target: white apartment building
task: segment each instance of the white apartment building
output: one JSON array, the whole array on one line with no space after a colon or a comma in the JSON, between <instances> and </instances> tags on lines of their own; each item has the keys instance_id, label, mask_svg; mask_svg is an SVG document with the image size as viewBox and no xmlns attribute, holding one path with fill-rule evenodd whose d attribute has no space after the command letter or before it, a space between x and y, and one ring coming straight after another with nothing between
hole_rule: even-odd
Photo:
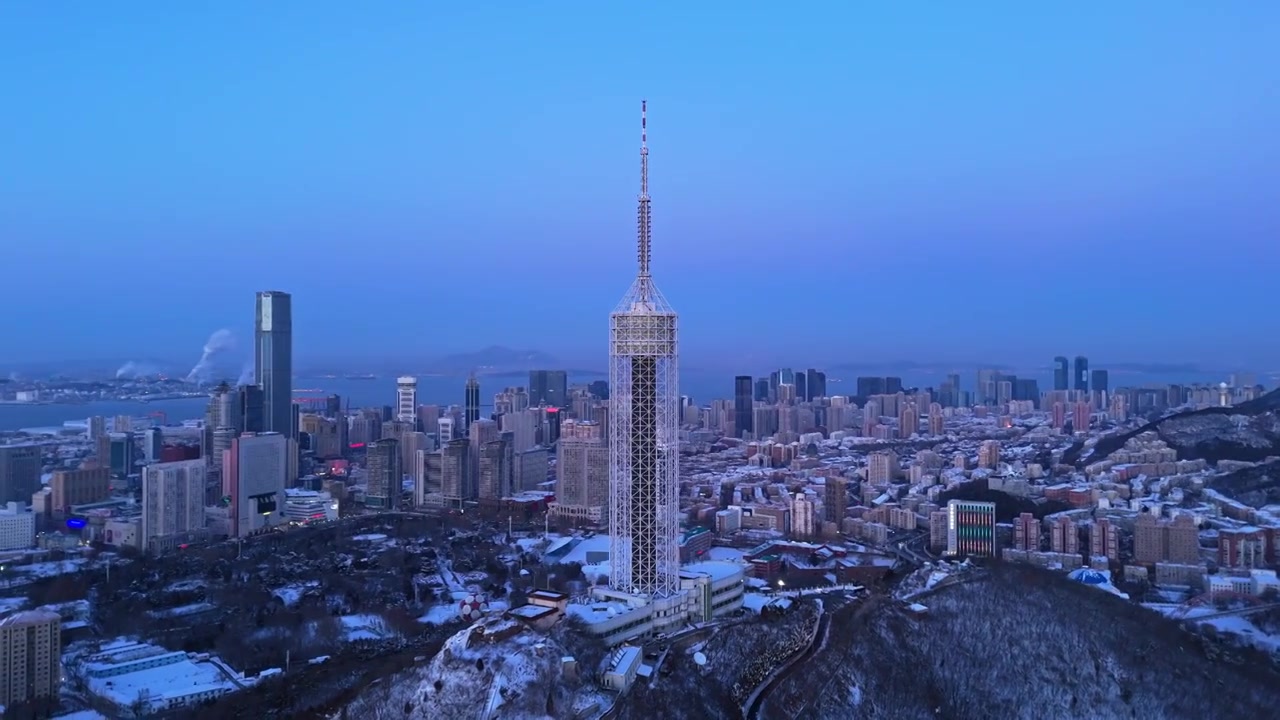
<instances>
[{"instance_id":1,"label":"white apartment building","mask_svg":"<svg viewBox=\"0 0 1280 720\"><path fill-rule=\"evenodd\" d=\"M33 547L35 543L35 515L22 505L16 502L9 502L4 508L0 508L0 551L21 550Z\"/></svg>"},{"instance_id":2,"label":"white apartment building","mask_svg":"<svg viewBox=\"0 0 1280 720\"><path fill-rule=\"evenodd\" d=\"M142 475L142 492L143 506L141 540L144 547L153 552L161 552L188 540L205 531L205 491L207 468L205 459L150 464L144 467Z\"/></svg>"}]
</instances>

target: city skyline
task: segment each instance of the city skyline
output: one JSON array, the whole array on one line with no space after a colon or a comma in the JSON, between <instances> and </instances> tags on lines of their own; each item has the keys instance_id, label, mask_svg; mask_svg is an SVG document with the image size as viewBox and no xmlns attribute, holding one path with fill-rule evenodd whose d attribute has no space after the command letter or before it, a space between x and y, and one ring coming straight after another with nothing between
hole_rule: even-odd
<instances>
[{"instance_id":1,"label":"city skyline","mask_svg":"<svg viewBox=\"0 0 1280 720\"><path fill-rule=\"evenodd\" d=\"M5 717L333 717L444 720L476 717L705 718L1266 717L1280 704L1280 341L1265 320L1280 221L1266 188L1280 186L1277 6L1154 2L1074 7L940 5L924 13L823 0L792 8L756 2L458 5L227 0L216 5L0 6L0 44L20 72L0 73L0 92L17 110L0 117L0 149L12 184L0 183L5 339L0 354L0 667ZM656 182L650 186L649 104L656 110Z\"/></svg>"},{"instance_id":2,"label":"city skyline","mask_svg":"<svg viewBox=\"0 0 1280 720\"><path fill-rule=\"evenodd\" d=\"M232 3L215 9L169 8L164 23L147 22L148 10L56 12L39 6L0 9L0 32L8 50L40 72L10 75L3 88L25 114L9 117L0 144L21 183L0 197L11 261L49 272L16 273L0 298L14 305L36 299L41 312L16 315L1 363L67 359L85 351L123 358L176 353L226 326L246 338L242 298L264 287L283 287L297 297L296 357L353 362L394 351L418 358L503 343L552 350L569 364L602 360L593 316L557 310L610 304L628 228L625 138L616 121L639 95L662 103L673 158L657 223L674 250L657 260L668 297L684 310L687 362L707 366L728 353L767 367L801 345L817 364L862 355L983 362L995 355L1022 362L1063 353L1264 366L1280 342L1258 328L1247 308L1265 295L1277 221L1260 189L1277 185L1280 147L1268 129L1280 112L1265 70L1279 51L1264 42L1274 8L1032 9L1013 6L1001 23L980 22L963 8L938 8L926 22L897 11L824 6L786 23L747 5L730 14L738 34L707 33L726 17L711 5L683 11L677 23L669 5L646 8L645 23L662 54L629 40L633 10L510 12L482 19L500 54L472 47L451 29L489 11L397 8L360 14L360 32L322 3L300 18L287 8L261 9L261 26L249 31ZM343 286L365 287L391 264L424 269L470 265L500 277L554 277L576 267L573 283L541 283L537 302L501 303L465 273L429 273L429 294L463 310L435 314L434 333L403 338L396 317L330 301L333 286L301 279L334 267ZM794 247L782 276L803 284L819 268L831 289L800 302L758 291L762 261ZM133 313L157 298L183 322L177 329ZM997 317L978 335L952 311L960 293L978 316ZM1231 288L1224 293L1210 274L1191 291L1211 247ZM463 64L493 76L482 91L460 81ZM765 36L792 47L787 58L759 49ZM232 275L195 270L243 256ZM771 327L768 347L746 341L762 324ZM435 77L430 96L404 74ZM566 44L528 44L545 30ZM154 272L158 259L191 272ZM345 343L330 342L334 325L343 327ZM114 303L93 303L109 287ZM65 330L45 331L54 316Z\"/></svg>"}]
</instances>

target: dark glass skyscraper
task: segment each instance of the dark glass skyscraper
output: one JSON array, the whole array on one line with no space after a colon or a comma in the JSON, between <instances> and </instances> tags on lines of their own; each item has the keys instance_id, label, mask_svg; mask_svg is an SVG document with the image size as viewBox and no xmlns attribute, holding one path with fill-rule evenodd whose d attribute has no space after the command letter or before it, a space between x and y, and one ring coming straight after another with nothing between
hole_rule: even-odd
<instances>
[{"instance_id":1,"label":"dark glass skyscraper","mask_svg":"<svg viewBox=\"0 0 1280 720\"><path fill-rule=\"evenodd\" d=\"M1055 391L1064 391L1069 389L1069 378L1070 374L1069 367L1069 362L1066 356L1059 356L1054 358L1054 365L1053 374Z\"/></svg>"},{"instance_id":2,"label":"dark glass skyscraper","mask_svg":"<svg viewBox=\"0 0 1280 720\"><path fill-rule=\"evenodd\" d=\"M807 381L807 394L804 399L810 401L814 399L827 396L826 383L826 376L824 372L811 368L806 371Z\"/></svg>"},{"instance_id":3,"label":"dark glass skyscraper","mask_svg":"<svg viewBox=\"0 0 1280 720\"><path fill-rule=\"evenodd\" d=\"M1021 378L1016 378L1012 380L1012 387L1013 400L1039 402L1040 398L1038 383L1035 379Z\"/></svg>"},{"instance_id":4,"label":"dark glass skyscraper","mask_svg":"<svg viewBox=\"0 0 1280 720\"><path fill-rule=\"evenodd\" d=\"M1109 388L1109 380L1108 371L1103 369L1096 369L1091 372L1091 389L1095 392L1106 392Z\"/></svg>"},{"instance_id":5,"label":"dark glass skyscraper","mask_svg":"<svg viewBox=\"0 0 1280 720\"><path fill-rule=\"evenodd\" d=\"M237 433L244 432L260 433L265 432L265 394L262 387L255 385L239 387L238 396L238 413L234 427Z\"/></svg>"},{"instance_id":6,"label":"dark glass skyscraper","mask_svg":"<svg viewBox=\"0 0 1280 720\"><path fill-rule=\"evenodd\" d=\"M464 410L465 414L464 427L464 434L469 432L471 424L480 418L480 387L476 377L473 373L468 379L465 388L465 399Z\"/></svg>"},{"instance_id":7,"label":"dark glass skyscraper","mask_svg":"<svg viewBox=\"0 0 1280 720\"><path fill-rule=\"evenodd\" d=\"M530 405L534 407L541 405L549 407L567 407L567 372L560 370L531 370L529 374L529 383L528 392Z\"/></svg>"},{"instance_id":8,"label":"dark glass skyscraper","mask_svg":"<svg viewBox=\"0 0 1280 720\"><path fill-rule=\"evenodd\" d=\"M255 381L263 389L263 432L279 432L287 438L297 437L293 426L292 393L292 324L291 297L288 293L277 291L261 291L257 296L255 319Z\"/></svg>"},{"instance_id":9,"label":"dark glass skyscraper","mask_svg":"<svg viewBox=\"0 0 1280 720\"><path fill-rule=\"evenodd\" d=\"M753 432L753 376L736 376L734 380L735 426L736 436L741 438L745 432Z\"/></svg>"},{"instance_id":10,"label":"dark glass skyscraper","mask_svg":"<svg viewBox=\"0 0 1280 720\"><path fill-rule=\"evenodd\" d=\"M1088 359L1084 356L1077 356L1074 360L1074 390L1083 391L1089 391L1089 386Z\"/></svg>"},{"instance_id":11,"label":"dark glass skyscraper","mask_svg":"<svg viewBox=\"0 0 1280 720\"><path fill-rule=\"evenodd\" d=\"M857 396L864 398L878 394L882 394L886 392L886 387L885 378L881 377L876 377L864 376L856 378L856 390Z\"/></svg>"}]
</instances>

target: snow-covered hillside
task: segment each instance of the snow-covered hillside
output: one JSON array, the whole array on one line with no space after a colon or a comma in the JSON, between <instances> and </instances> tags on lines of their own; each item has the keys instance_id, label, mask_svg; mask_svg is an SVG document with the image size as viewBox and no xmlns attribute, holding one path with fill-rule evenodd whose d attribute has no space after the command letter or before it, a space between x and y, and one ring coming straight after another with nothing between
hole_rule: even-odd
<instances>
[{"instance_id":1,"label":"snow-covered hillside","mask_svg":"<svg viewBox=\"0 0 1280 720\"><path fill-rule=\"evenodd\" d=\"M593 668L579 667L569 650L553 635L539 634L514 621L492 615L451 636L433 659L369 690L347 708L345 717L379 720L394 717L398 720L527 719L574 717L593 706L603 709L612 701L608 694L596 688Z\"/></svg>"}]
</instances>

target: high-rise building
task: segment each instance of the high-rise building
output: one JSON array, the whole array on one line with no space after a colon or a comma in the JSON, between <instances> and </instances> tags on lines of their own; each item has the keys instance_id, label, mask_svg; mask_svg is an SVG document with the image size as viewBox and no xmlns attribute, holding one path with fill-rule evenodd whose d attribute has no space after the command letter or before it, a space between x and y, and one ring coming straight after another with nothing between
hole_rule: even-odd
<instances>
[{"instance_id":1,"label":"high-rise building","mask_svg":"<svg viewBox=\"0 0 1280 720\"><path fill-rule=\"evenodd\" d=\"M1083 401L1079 401L1074 404L1072 420L1074 432L1080 433L1089 431L1092 414L1092 408L1089 402Z\"/></svg>"},{"instance_id":2,"label":"high-rise building","mask_svg":"<svg viewBox=\"0 0 1280 720\"><path fill-rule=\"evenodd\" d=\"M1064 356L1058 356L1054 358L1054 365L1053 374L1055 391L1065 391L1069 389L1069 385L1070 371L1068 358Z\"/></svg>"},{"instance_id":3,"label":"high-rise building","mask_svg":"<svg viewBox=\"0 0 1280 720\"><path fill-rule=\"evenodd\" d=\"M541 420L542 438L543 444L552 445L556 443L560 436L560 428L562 420L562 415L559 408L548 407L540 411L542 416Z\"/></svg>"},{"instance_id":4,"label":"high-rise building","mask_svg":"<svg viewBox=\"0 0 1280 720\"><path fill-rule=\"evenodd\" d=\"M1040 547L1041 522L1031 513L1024 512L1014 519L1014 541L1013 546L1015 550L1033 552L1038 552Z\"/></svg>"},{"instance_id":5,"label":"high-rise building","mask_svg":"<svg viewBox=\"0 0 1280 720\"><path fill-rule=\"evenodd\" d=\"M229 500L231 513L229 530L232 537L243 537L257 533L284 522L284 493L288 468L289 440L280 433L246 434L232 440L228 451L224 453L222 477L224 494Z\"/></svg>"},{"instance_id":6,"label":"high-rise building","mask_svg":"<svg viewBox=\"0 0 1280 720\"><path fill-rule=\"evenodd\" d=\"M110 441L109 466L113 475L117 477L123 478L133 474L138 459L135 438L133 432L113 432L108 435Z\"/></svg>"},{"instance_id":7,"label":"high-rise building","mask_svg":"<svg viewBox=\"0 0 1280 720\"><path fill-rule=\"evenodd\" d=\"M148 462L155 462L159 461L164 446L163 437L163 430L159 427L152 427L143 430L143 457Z\"/></svg>"},{"instance_id":8,"label":"high-rise building","mask_svg":"<svg viewBox=\"0 0 1280 720\"><path fill-rule=\"evenodd\" d=\"M551 407L565 407L568 403L567 374L564 370L531 370L529 374L529 386L528 391L530 405L534 407L542 406Z\"/></svg>"},{"instance_id":9,"label":"high-rise building","mask_svg":"<svg viewBox=\"0 0 1280 720\"><path fill-rule=\"evenodd\" d=\"M1075 521L1067 516L1059 516L1049 524L1050 540L1050 548L1053 553L1076 555L1080 555L1079 538L1079 528Z\"/></svg>"},{"instance_id":10,"label":"high-rise building","mask_svg":"<svg viewBox=\"0 0 1280 720\"><path fill-rule=\"evenodd\" d=\"M493 413L495 417L503 416L513 413L523 411L529 407L529 396L526 388L514 387L507 387L501 392L494 395Z\"/></svg>"},{"instance_id":11,"label":"high-rise building","mask_svg":"<svg viewBox=\"0 0 1280 720\"><path fill-rule=\"evenodd\" d=\"M410 376L402 376L397 379L397 394L396 419L403 422L408 422L416 424L417 416L417 378Z\"/></svg>"},{"instance_id":12,"label":"high-rise building","mask_svg":"<svg viewBox=\"0 0 1280 720\"><path fill-rule=\"evenodd\" d=\"M879 486L887 485L899 474L900 468L898 456L891 450L873 452L868 455L867 476L867 481L870 485Z\"/></svg>"},{"instance_id":13,"label":"high-rise building","mask_svg":"<svg viewBox=\"0 0 1280 720\"><path fill-rule=\"evenodd\" d=\"M454 418L446 416L438 418L436 423L438 439L438 445L442 446L455 439Z\"/></svg>"},{"instance_id":14,"label":"high-rise building","mask_svg":"<svg viewBox=\"0 0 1280 720\"><path fill-rule=\"evenodd\" d=\"M581 421L567 421L558 444L556 474L556 516L577 521L602 522L606 516L609 503L609 447L602 428L597 423Z\"/></svg>"},{"instance_id":15,"label":"high-rise building","mask_svg":"<svg viewBox=\"0 0 1280 720\"><path fill-rule=\"evenodd\" d=\"M14 445L0 445L0 505L9 502L29 503L33 494L40 488L42 469L42 457L40 445L16 444Z\"/></svg>"},{"instance_id":16,"label":"high-rise building","mask_svg":"<svg viewBox=\"0 0 1280 720\"><path fill-rule=\"evenodd\" d=\"M296 430L293 425L292 371L292 328L291 295L280 291L262 291L257 294L255 325L255 382L263 391L263 431L279 433L288 439L296 438Z\"/></svg>"},{"instance_id":17,"label":"high-rise building","mask_svg":"<svg viewBox=\"0 0 1280 720\"><path fill-rule=\"evenodd\" d=\"M27 550L35 546L36 512L32 509L28 509L26 503L10 502L0 506L0 552L5 552L17 550Z\"/></svg>"},{"instance_id":18,"label":"high-rise building","mask_svg":"<svg viewBox=\"0 0 1280 720\"><path fill-rule=\"evenodd\" d=\"M883 394L885 391L885 378L881 377L874 377L865 376L856 378L856 393L858 397L866 398L875 395Z\"/></svg>"},{"instance_id":19,"label":"high-rise building","mask_svg":"<svg viewBox=\"0 0 1280 720\"><path fill-rule=\"evenodd\" d=\"M679 439L677 315L653 282L650 272L651 212L648 188L648 149L642 103L641 186L638 201L638 275L610 319L610 455L611 587L623 592L670 598L679 591L679 518L678 491Z\"/></svg>"},{"instance_id":20,"label":"high-rise building","mask_svg":"<svg viewBox=\"0 0 1280 720\"><path fill-rule=\"evenodd\" d=\"M1028 401L1038 403L1040 399L1040 393L1037 380L1032 378L1016 378L1013 382L1013 400L1022 401Z\"/></svg>"},{"instance_id":21,"label":"high-rise building","mask_svg":"<svg viewBox=\"0 0 1280 720\"><path fill-rule=\"evenodd\" d=\"M826 381L826 375L824 372L811 368L806 371L807 378L805 399L808 401L827 396Z\"/></svg>"},{"instance_id":22,"label":"high-rise building","mask_svg":"<svg viewBox=\"0 0 1280 720\"><path fill-rule=\"evenodd\" d=\"M795 493L791 501L792 535L799 539L812 539L817 533L817 524L815 514L816 504L811 496L807 493Z\"/></svg>"},{"instance_id":23,"label":"high-rise building","mask_svg":"<svg viewBox=\"0 0 1280 720\"><path fill-rule=\"evenodd\" d=\"M12 707L44 697L58 699L61 678L61 616L52 610L38 609L19 612L0 619L0 705Z\"/></svg>"},{"instance_id":24,"label":"high-rise building","mask_svg":"<svg viewBox=\"0 0 1280 720\"><path fill-rule=\"evenodd\" d=\"M180 542L184 542L205 529L206 458L193 460L152 464L144 467L142 477L143 514L142 519L142 543L149 552L161 552Z\"/></svg>"},{"instance_id":25,"label":"high-rise building","mask_svg":"<svg viewBox=\"0 0 1280 720\"><path fill-rule=\"evenodd\" d=\"M1079 391L1089 391L1089 382L1088 359L1084 356L1077 356L1074 360L1074 385L1073 389Z\"/></svg>"},{"instance_id":26,"label":"high-rise building","mask_svg":"<svg viewBox=\"0 0 1280 720\"><path fill-rule=\"evenodd\" d=\"M366 446L366 461L368 477L365 503L366 507L393 510L398 509L402 491L403 473L398 439L386 437L378 440Z\"/></svg>"},{"instance_id":27,"label":"high-rise building","mask_svg":"<svg viewBox=\"0 0 1280 720\"><path fill-rule=\"evenodd\" d=\"M1000 442L997 440L985 440L980 443L978 453L978 466L981 468L994 468L998 467L1000 460Z\"/></svg>"},{"instance_id":28,"label":"high-rise building","mask_svg":"<svg viewBox=\"0 0 1280 720\"><path fill-rule=\"evenodd\" d=\"M1107 392L1109 388L1109 374L1107 370L1103 369L1096 369L1091 372L1091 381L1090 388L1094 393Z\"/></svg>"},{"instance_id":29,"label":"high-rise building","mask_svg":"<svg viewBox=\"0 0 1280 720\"><path fill-rule=\"evenodd\" d=\"M549 454L546 448L540 447L535 447L523 451L513 452L513 490L519 492L537 490L541 484L547 482L550 469Z\"/></svg>"},{"instance_id":30,"label":"high-rise building","mask_svg":"<svg viewBox=\"0 0 1280 720\"><path fill-rule=\"evenodd\" d=\"M441 449L441 492L447 504L456 506L473 497L470 491L469 464L470 441L464 438L449 440Z\"/></svg>"},{"instance_id":31,"label":"high-rise building","mask_svg":"<svg viewBox=\"0 0 1280 720\"><path fill-rule=\"evenodd\" d=\"M49 483L52 493L51 507L54 513L67 513L71 506L99 502L107 499L110 487L110 473L108 468L100 466L91 468L83 468L75 470L57 471L53 473Z\"/></svg>"},{"instance_id":32,"label":"high-rise building","mask_svg":"<svg viewBox=\"0 0 1280 720\"><path fill-rule=\"evenodd\" d=\"M784 384L794 386L796 375L791 368L781 368L771 373L769 377L769 383L770 393L773 398L779 397L779 387Z\"/></svg>"},{"instance_id":33,"label":"high-rise building","mask_svg":"<svg viewBox=\"0 0 1280 720\"><path fill-rule=\"evenodd\" d=\"M904 402L899 409L898 425L899 429L899 437L904 439L909 438L918 433L919 427L919 411L915 403L909 402Z\"/></svg>"},{"instance_id":34,"label":"high-rise building","mask_svg":"<svg viewBox=\"0 0 1280 720\"><path fill-rule=\"evenodd\" d=\"M502 433L497 422L487 419L479 419L471 424L468 438L469 444L469 492L467 497L472 498L478 496L479 486L480 462L482 451L486 445L499 439Z\"/></svg>"},{"instance_id":35,"label":"high-rise building","mask_svg":"<svg viewBox=\"0 0 1280 720\"><path fill-rule=\"evenodd\" d=\"M512 454L510 440L499 437L500 438L488 441L481 445L477 454L477 496L483 500L497 500L510 496Z\"/></svg>"},{"instance_id":36,"label":"high-rise building","mask_svg":"<svg viewBox=\"0 0 1280 720\"><path fill-rule=\"evenodd\" d=\"M473 372L467 380L465 388L465 398L464 433L469 433L471 425L480 418L480 389L478 380Z\"/></svg>"},{"instance_id":37,"label":"high-rise building","mask_svg":"<svg viewBox=\"0 0 1280 720\"><path fill-rule=\"evenodd\" d=\"M757 402L768 402L770 394L769 378L760 378L755 381L753 399Z\"/></svg>"},{"instance_id":38,"label":"high-rise building","mask_svg":"<svg viewBox=\"0 0 1280 720\"><path fill-rule=\"evenodd\" d=\"M1160 519L1156 513L1143 512L1136 518L1134 532L1134 561L1141 564L1164 562L1187 564L1199 563L1199 529L1191 515L1184 513L1179 514L1171 520Z\"/></svg>"},{"instance_id":39,"label":"high-rise building","mask_svg":"<svg viewBox=\"0 0 1280 720\"><path fill-rule=\"evenodd\" d=\"M1119 562L1119 528L1106 518L1100 518L1090 526L1089 537L1091 558L1104 557L1113 562Z\"/></svg>"},{"instance_id":40,"label":"high-rise building","mask_svg":"<svg viewBox=\"0 0 1280 720\"><path fill-rule=\"evenodd\" d=\"M87 423L88 429L88 438L91 442L96 440L106 434L106 419L102 416L94 416L89 418Z\"/></svg>"},{"instance_id":41,"label":"high-rise building","mask_svg":"<svg viewBox=\"0 0 1280 720\"><path fill-rule=\"evenodd\" d=\"M262 387L257 385L245 385L238 388L236 392L239 406L238 418L232 426L237 434L246 432L257 433L266 432L266 395Z\"/></svg>"},{"instance_id":42,"label":"high-rise building","mask_svg":"<svg viewBox=\"0 0 1280 720\"><path fill-rule=\"evenodd\" d=\"M991 556L995 554L995 537L996 509L994 503L966 501L953 499L949 501L946 508L947 518L947 544L946 555L951 556Z\"/></svg>"},{"instance_id":43,"label":"high-rise building","mask_svg":"<svg viewBox=\"0 0 1280 720\"><path fill-rule=\"evenodd\" d=\"M734 425L736 437L743 438L745 434L753 432L752 414L753 402L752 398L753 380L751 375L735 376L734 385Z\"/></svg>"},{"instance_id":44,"label":"high-rise building","mask_svg":"<svg viewBox=\"0 0 1280 720\"><path fill-rule=\"evenodd\" d=\"M848 507L848 479L842 478L826 477L825 481L823 511L823 518L826 522L839 523L843 521Z\"/></svg>"}]
</instances>

